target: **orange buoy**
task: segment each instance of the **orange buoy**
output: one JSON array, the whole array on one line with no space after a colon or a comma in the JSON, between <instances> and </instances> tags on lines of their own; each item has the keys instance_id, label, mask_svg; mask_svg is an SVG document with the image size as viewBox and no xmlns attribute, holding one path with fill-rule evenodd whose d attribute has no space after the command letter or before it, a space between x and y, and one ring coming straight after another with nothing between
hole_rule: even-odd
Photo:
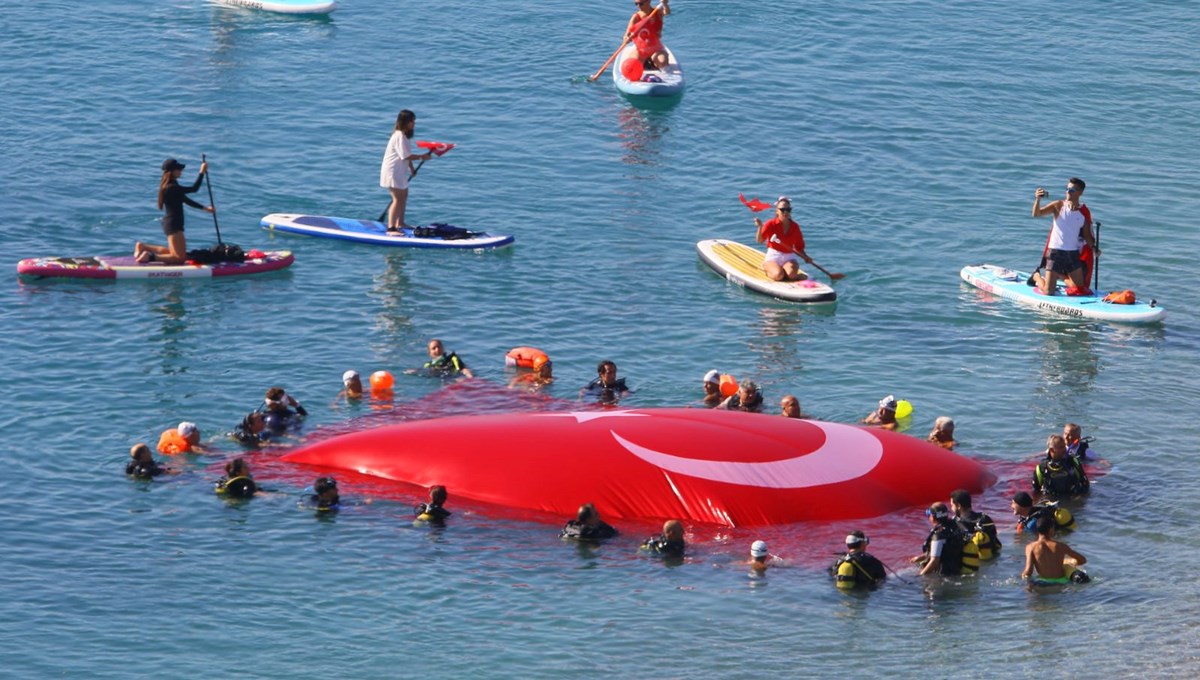
<instances>
[{"instance_id":1,"label":"orange buoy","mask_svg":"<svg viewBox=\"0 0 1200 680\"><path fill-rule=\"evenodd\" d=\"M373 373L370 377L370 384L373 391L377 391L390 390L394 384L394 379L391 373L385 370L380 370Z\"/></svg>"},{"instance_id":2,"label":"orange buoy","mask_svg":"<svg viewBox=\"0 0 1200 680\"><path fill-rule=\"evenodd\" d=\"M736 380L732 375L726 374L722 374L720 377L720 392L723 397L728 397L738 392L739 386Z\"/></svg>"},{"instance_id":3,"label":"orange buoy","mask_svg":"<svg viewBox=\"0 0 1200 680\"><path fill-rule=\"evenodd\" d=\"M505 354L505 366L512 367L534 369L538 368L549 360L548 355L540 349L534 347L524 346L512 348Z\"/></svg>"}]
</instances>

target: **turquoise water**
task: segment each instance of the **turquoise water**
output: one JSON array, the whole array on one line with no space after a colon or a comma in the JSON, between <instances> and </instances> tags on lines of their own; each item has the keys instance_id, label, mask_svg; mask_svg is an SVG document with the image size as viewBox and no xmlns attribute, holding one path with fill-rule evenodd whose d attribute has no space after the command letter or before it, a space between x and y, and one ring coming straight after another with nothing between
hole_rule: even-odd
<instances>
[{"instance_id":1,"label":"turquoise water","mask_svg":"<svg viewBox=\"0 0 1200 680\"><path fill-rule=\"evenodd\" d=\"M6 7L0 166L1 259L127 252L135 240L161 238L153 199L162 158L210 159L223 236L247 247L293 248L298 262L288 273L236 281L105 284L15 281L0 290L5 362L0 377L0 458L10 473L0 665L15 677L186 677L241 668L251 675L564 677L933 674L1191 675L1200 610L1189 566L1197 557L1198 336L1193 189L1200 177L1195 3L821 3L783 8L748 2L676 2L665 33L690 82L682 100L643 110L616 95L609 79L580 83L615 49L630 3L534 7L514 2L420 4L349 0L329 19L293 19L178 0L165 4L30 2ZM911 432L923 434L938 414L956 418L963 453L991 461L1005 481L979 503L1007 526L1006 486L1023 476L1029 456L1068 419L1082 424L1112 468L1097 482L1070 543L1089 557L1090 587L1033 595L1019 587L1020 547L1006 530L1004 556L969 583L923 587L895 582L864 598L837 594L820 571L848 527L795 525L760 531L689 526L694 556L675 569L633 555L649 524L624 525L626 537L591 553L558 542L556 518L526 517L450 499L457 516L442 533L408 526L416 491L346 485L353 508L326 520L296 506L307 475L257 457L260 481L279 492L236 507L215 500L210 486L231 446L219 438L276 383L310 407L312 427L338 425L369 410L331 406L342 371L417 366L429 337L441 337L491 383L504 383L503 351L535 343L555 358L554 396L570 400L601 358L615 359L643 407L692 403L709 367L760 381L771 403L791 391L820 418L854 421L890 392L916 404ZM1044 316L964 287L957 270L980 261L1027 269L1036 263L1047 225L1027 217L1035 186L1057 193L1072 174L1088 180L1086 201L1102 224L1101 286L1157 298L1170 314L1162 326L1131 328ZM408 253L260 232L258 218L273 211L375 217L388 201L377 181L381 153L399 108L418 112L417 137L459 144L413 180L411 217L516 234L516 247L495 253ZM816 313L760 298L724 283L698 262L693 243L702 238L754 238L738 196L791 196L816 262L845 274L834 313ZM122 477L127 449L184 419L196 421L220 455L186 461L184 475L143 486ZM492 387L453 388L401 375L397 398L424 415L530 407ZM925 523L918 509L861 525L880 537L871 547L897 568L921 545ZM793 564L754 582L735 563L759 536ZM204 214L188 214L190 242L212 240Z\"/></svg>"}]
</instances>

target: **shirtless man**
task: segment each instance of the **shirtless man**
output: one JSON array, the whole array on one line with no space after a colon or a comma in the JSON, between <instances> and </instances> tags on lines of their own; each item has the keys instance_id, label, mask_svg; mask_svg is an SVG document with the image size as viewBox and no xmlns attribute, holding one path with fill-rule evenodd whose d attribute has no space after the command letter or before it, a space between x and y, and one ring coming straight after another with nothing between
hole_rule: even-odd
<instances>
[{"instance_id":1,"label":"shirtless man","mask_svg":"<svg viewBox=\"0 0 1200 680\"><path fill-rule=\"evenodd\" d=\"M1038 539L1026 547L1026 562L1021 579L1030 579L1036 570L1037 578L1033 579L1033 583L1041 585L1064 584L1072 582L1067 569L1068 559L1072 568L1086 563L1086 557L1072 549L1066 544L1053 540L1055 531L1055 522L1051 517L1039 519L1037 527Z\"/></svg>"}]
</instances>

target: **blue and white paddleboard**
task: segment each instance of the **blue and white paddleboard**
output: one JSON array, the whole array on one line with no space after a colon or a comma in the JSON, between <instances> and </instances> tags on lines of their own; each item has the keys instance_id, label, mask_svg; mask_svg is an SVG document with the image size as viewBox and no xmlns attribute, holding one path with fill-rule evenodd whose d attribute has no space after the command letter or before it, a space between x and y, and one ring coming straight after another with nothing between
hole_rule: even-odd
<instances>
[{"instance_id":1,"label":"blue and white paddleboard","mask_svg":"<svg viewBox=\"0 0 1200 680\"><path fill-rule=\"evenodd\" d=\"M401 234L389 234L384 224L376 221L324 216L285 214L270 214L261 219L260 225L266 230L345 240L394 247L458 249L483 249L503 247L514 242L513 235L495 235L443 224L433 224L413 229L403 229Z\"/></svg>"},{"instance_id":2,"label":"blue and white paddleboard","mask_svg":"<svg viewBox=\"0 0 1200 680\"><path fill-rule=\"evenodd\" d=\"M684 79L683 72L674 54L666 46L662 47L668 55L669 61L664 69L646 69L640 81L631 81L623 75L621 65L626 59L637 58L637 46L631 42L622 51L612 68L614 83L618 90L627 95L635 96L668 97L681 94L684 89Z\"/></svg>"},{"instance_id":3,"label":"blue and white paddleboard","mask_svg":"<svg viewBox=\"0 0 1200 680\"><path fill-rule=\"evenodd\" d=\"M987 292L1029 306L1074 317L1135 324L1158 322L1166 316L1165 310L1152 299L1148 302L1140 300L1134 304L1120 304L1105 302L1102 295L1066 296L1066 285L1060 281L1056 296L1044 296L1038 289L1026 284L1029 274L989 264L965 266L961 271L961 278L968 283Z\"/></svg>"},{"instance_id":4,"label":"blue and white paddleboard","mask_svg":"<svg viewBox=\"0 0 1200 680\"><path fill-rule=\"evenodd\" d=\"M279 13L298 14L327 14L337 9L338 2L330 0L217 0L218 4Z\"/></svg>"}]
</instances>

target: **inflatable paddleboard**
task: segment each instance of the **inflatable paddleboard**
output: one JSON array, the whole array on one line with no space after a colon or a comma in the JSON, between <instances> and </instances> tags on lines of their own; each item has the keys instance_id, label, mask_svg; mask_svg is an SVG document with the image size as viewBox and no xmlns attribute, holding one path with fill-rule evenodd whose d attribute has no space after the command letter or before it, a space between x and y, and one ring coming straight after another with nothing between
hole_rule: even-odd
<instances>
[{"instance_id":1,"label":"inflatable paddleboard","mask_svg":"<svg viewBox=\"0 0 1200 680\"><path fill-rule=\"evenodd\" d=\"M29 258L20 261L17 266L18 275L31 278L108 279L106 280L209 278L256 274L279 270L289 267L295 261L291 251L251 251L244 262L226 262L210 264L188 264L170 265L159 262L138 263L133 256L60 257ZM257 252L260 256L250 257Z\"/></svg>"},{"instance_id":2,"label":"inflatable paddleboard","mask_svg":"<svg viewBox=\"0 0 1200 680\"><path fill-rule=\"evenodd\" d=\"M323 1L319 0L217 0L218 4L279 13L296 14L328 14L337 9L338 2L327 0Z\"/></svg>"},{"instance_id":3,"label":"inflatable paddleboard","mask_svg":"<svg viewBox=\"0 0 1200 680\"><path fill-rule=\"evenodd\" d=\"M837 297L836 291L828 285L810 278L802 281L773 281L761 270L766 253L743 244L723 239L713 239L697 242L697 249L702 260L732 283L778 299L794 302L814 304L835 304Z\"/></svg>"},{"instance_id":4,"label":"inflatable paddleboard","mask_svg":"<svg viewBox=\"0 0 1200 680\"><path fill-rule=\"evenodd\" d=\"M1140 300L1133 304L1117 304L1103 301L1104 295L1066 296L1066 284L1060 280L1056 296L1044 296L1037 288L1026 284L1030 274L989 264L965 266L960 274L964 281L987 292L1029 306L1069 316L1116 322L1137 324L1157 322L1165 318L1166 311L1152 299L1148 301Z\"/></svg>"},{"instance_id":5,"label":"inflatable paddleboard","mask_svg":"<svg viewBox=\"0 0 1200 680\"><path fill-rule=\"evenodd\" d=\"M614 82L618 90L627 95L635 96L668 97L681 94L684 89L684 77L683 72L674 54L665 45L664 50L668 55L668 63L664 69L646 69L639 81L631 81L623 75L621 66L627 58L637 59L637 46L632 42L624 48L614 64L612 70Z\"/></svg>"},{"instance_id":6,"label":"inflatable paddleboard","mask_svg":"<svg viewBox=\"0 0 1200 680\"><path fill-rule=\"evenodd\" d=\"M281 460L331 470L346 470L421 487L442 483L455 497L572 517L582 502L593 502L605 518L679 519L730 526L760 526L812 520L845 520L878 516L944 499L957 487L976 494L995 483L996 475L978 462L913 437L876 428L720 410L649 408L645 409L460 416L414 421L335 436L286 454Z\"/></svg>"},{"instance_id":7,"label":"inflatable paddleboard","mask_svg":"<svg viewBox=\"0 0 1200 680\"><path fill-rule=\"evenodd\" d=\"M421 248L479 249L504 247L514 242L513 235L495 235L485 232L477 232L450 225L433 224L415 229L404 228L401 234L389 234L383 222L324 216L286 214L271 214L263 217L260 223L263 229L320 237L338 239L394 247Z\"/></svg>"}]
</instances>

